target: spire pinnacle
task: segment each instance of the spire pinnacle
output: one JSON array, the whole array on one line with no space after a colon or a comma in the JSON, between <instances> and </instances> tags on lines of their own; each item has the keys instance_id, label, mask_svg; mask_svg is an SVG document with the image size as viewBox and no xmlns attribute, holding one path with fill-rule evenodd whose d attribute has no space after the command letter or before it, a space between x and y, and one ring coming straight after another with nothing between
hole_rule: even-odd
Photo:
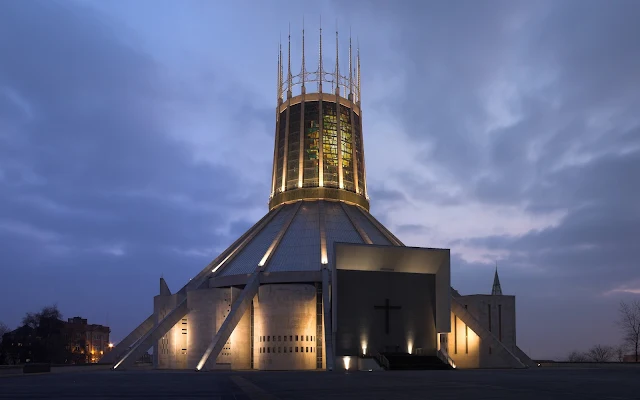
<instances>
[{"instance_id":1,"label":"spire pinnacle","mask_svg":"<svg viewBox=\"0 0 640 400\"><path fill-rule=\"evenodd\" d=\"M361 79L360 60L360 56L359 39L357 39L357 60L356 64L357 72L357 103L360 103L361 99Z\"/></svg>"},{"instance_id":2,"label":"spire pinnacle","mask_svg":"<svg viewBox=\"0 0 640 400\"><path fill-rule=\"evenodd\" d=\"M279 49L279 98L279 102L282 98L282 87L284 82L283 79L283 65L282 46L281 42L280 40Z\"/></svg>"},{"instance_id":3,"label":"spire pinnacle","mask_svg":"<svg viewBox=\"0 0 640 400\"><path fill-rule=\"evenodd\" d=\"M497 263L496 261L496 266L492 290L492 295L502 295L502 291L499 279L497 268Z\"/></svg>"},{"instance_id":4,"label":"spire pinnacle","mask_svg":"<svg viewBox=\"0 0 640 400\"><path fill-rule=\"evenodd\" d=\"M281 63L282 61L281 58L281 44L279 41L278 48L278 63L277 70L278 68L277 75L277 92L278 104L282 96L281 89L282 91Z\"/></svg>"},{"instance_id":5,"label":"spire pinnacle","mask_svg":"<svg viewBox=\"0 0 640 400\"><path fill-rule=\"evenodd\" d=\"M291 98L292 94L292 83L291 62L291 38L290 29L290 25L289 23L288 42L288 72L287 81L287 99Z\"/></svg>"},{"instance_id":6,"label":"spire pinnacle","mask_svg":"<svg viewBox=\"0 0 640 400\"><path fill-rule=\"evenodd\" d=\"M339 41L337 25L337 19L336 22L336 63L335 67L336 79L336 87L335 87L337 96L338 95L340 95L340 80L339 59Z\"/></svg>"},{"instance_id":7,"label":"spire pinnacle","mask_svg":"<svg viewBox=\"0 0 640 400\"><path fill-rule=\"evenodd\" d=\"M305 91L305 79L306 75L305 58L305 38L304 21L304 17L303 15L302 28L302 62L301 71L302 93L306 92Z\"/></svg>"},{"instance_id":8,"label":"spire pinnacle","mask_svg":"<svg viewBox=\"0 0 640 400\"><path fill-rule=\"evenodd\" d=\"M349 87L348 96L349 100L353 101L353 77L352 56L352 43L351 34L351 30L350 28L349 47Z\"/></svg>"},{"instance_id":9,"label":"spire pinnacle","mask_svg":"<svg viewBox=\"0 0 640 400\"><path fill-rule=\"evenodd\" d=\"M322 49L322 28L321 15L320 17L319 42L319 60L318 75L319 73L318 82L318 93L322 93L323 68Z\"/></svg>"}]
</instances>

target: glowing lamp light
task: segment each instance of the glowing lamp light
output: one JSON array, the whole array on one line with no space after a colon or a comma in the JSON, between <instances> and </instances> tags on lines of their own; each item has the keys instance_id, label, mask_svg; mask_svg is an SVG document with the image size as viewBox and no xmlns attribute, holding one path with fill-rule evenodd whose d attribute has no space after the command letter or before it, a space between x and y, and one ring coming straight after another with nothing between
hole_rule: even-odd
<instances>
[{"instance_id":1,"label":"glowing lamp light","mask_svg":"<svg viewBox=\"0 0 640 400\"><path fill-rule=\"evenodd\" d=\"M363 341L361 344L362 352L363 355L366 355L367 347L367 343Z\"/></svg>"},{"instance_id":2,"label":"glowing lamp light","mask_svg":"<svg viewBox=\"0 0 640 400\"><path fill-rule=\"evenodd\" d=\"M410 354L412 354L413 347L413 343L412 341L408 341L407 347L409 355Z\"/></svg>"},{"instance_id":3,"label":"glowing lamp light","mask_svg":"<svg viewBox=\"0 0 640 400\"><path fill-rule=\"evenodd\" d=\"M349 369L351 357L347 356L344 356L343 359L343 361L345 369L346 370L348 371Z\"/></svg>"},{"instance_id":4,"label":"glowing lamp light","mask_svg":"<svg viewBox=\"0 0 640 400\"><path fill-rule=\"evenodd\" d=\"M109 348L113 348L114 347L113 343L109 343L108 346Z\"/></svg>"}]
</instances>

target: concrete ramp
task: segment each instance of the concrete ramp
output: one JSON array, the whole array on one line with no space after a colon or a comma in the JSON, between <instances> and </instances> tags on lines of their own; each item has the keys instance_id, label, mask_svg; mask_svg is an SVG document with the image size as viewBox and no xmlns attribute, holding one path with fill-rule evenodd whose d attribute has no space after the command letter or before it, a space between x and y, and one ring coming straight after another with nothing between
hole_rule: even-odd
<instances>
[{"instance_id":1,"label":"concrete ramp","mask_svg":"<svg viewBox=\"0 0 640 400\"><path fill-rule=\"evenodd\" d=\"M153 313L147 318L143 322L106 354L100 359L99 363L103 363L112 364L118 361L122 357L123 357L127 350L146 334L153 329L155 322L155 317Z\"/></svg>"},{"instance_id":2,"label":"concrete ramp","mask_svg":"<svg viewBox=\"0 0 640 400\"><path fill-rule=\"evenodd\" d=\"M133 364L152 347L154 343L158 341L163 336L172 328L188 313L187 301L186 296L167 316L150 330L126 352L124 356L118 360L112 369L125 369Z\"/></svg>"}]
</instances>

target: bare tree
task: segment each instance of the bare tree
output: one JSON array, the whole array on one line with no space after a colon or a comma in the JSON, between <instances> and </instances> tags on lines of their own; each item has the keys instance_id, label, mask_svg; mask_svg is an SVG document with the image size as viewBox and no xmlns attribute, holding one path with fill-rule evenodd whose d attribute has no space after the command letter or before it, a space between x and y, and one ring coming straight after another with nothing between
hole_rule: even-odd
<instances>
[{"instance_id":1,"label":"bare tree","mask_svg":"<svg viewBox=\"0 0 640 400\"><path fill-rule=\"evenodd\" d=\"M620 317L618 324L623 332L623 339L625 344L634 351L635 357L635 362L639 362L640 338L640 301L636 300L629 304L623 301L620 304L620 310L619 308Z\"/></svg>"},{"instance_id":2,"label":"bare tree","mask_svg":"<svg viewBox=\"0 0 640 400\"><path fill-rule=\"evenodd\" d=\"M614 353L614 349L612 346L600 345L596 345L592 347L592 348L588 350L587 355L588 359L593 362L605 362L610 361Z\"/></svg>"},{"instance_id":3,"label":"bare tree","mask_svg":"<svg viewBox=\"0 0 640 400\"><path fill-rule=\"evenodd\" d=\"M623 362L626 351L626 346L624 345L620 345L616 347L615 348L615 357L618 362Z\"/></svg>"},{"instance_id":4,"label":"bare tree","mask_svg":"<svg viewBox=\"0 0 640 400\"><path fill-rule=\"evenodd\" d=\"M2 338L4 334L10 331L10 330L7 325L2 322L0 322L0 345L2 342Z\"/></svg>"},{"instance_id":5,"label":"bare tree","mask_svg":"<svg viewBox=\"0 0 640 400\"><path fill-rule=\"evenodd\" d=\"M577 351L573 351L567 356L567 361L572 362L584 362L588 361L588 357L583 353Z\"/></svg>"}]
</instances>

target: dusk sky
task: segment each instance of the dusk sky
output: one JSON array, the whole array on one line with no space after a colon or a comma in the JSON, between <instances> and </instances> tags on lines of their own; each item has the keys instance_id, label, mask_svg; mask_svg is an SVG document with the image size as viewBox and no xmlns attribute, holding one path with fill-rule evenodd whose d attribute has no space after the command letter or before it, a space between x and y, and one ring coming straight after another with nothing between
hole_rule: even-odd
<instances>
[{"instance_id":1,"label":"dusk sky","mask_svg":"<svg viewBox=\"0 0 640 400\"><path fill-rule=\"evenodd\" d=\"M640 2L635 0L599 1L272 1L73 1L1 0L0 5L0 320L15 329L25 313L56 302L65 317L80 316L110 326L116 343L151 313L161 274L172 290L177 290L268 211L275 121L278 40L284 40L291 22L294 74L300 71L300 37L304 15L308 70L317 69L319 16L323 19L326 69L334 70L336 19L341 35L341 58L346 66L349 29L361 51L363 123L371 212L407 245L452 249L452 286L463 294L490 293L496 260L504 293L516 295L518 344L533 358L560 358L595 344L619 345L621 336L615 323L619 301L640 298Z\"/></svg>"}]
</instances>

